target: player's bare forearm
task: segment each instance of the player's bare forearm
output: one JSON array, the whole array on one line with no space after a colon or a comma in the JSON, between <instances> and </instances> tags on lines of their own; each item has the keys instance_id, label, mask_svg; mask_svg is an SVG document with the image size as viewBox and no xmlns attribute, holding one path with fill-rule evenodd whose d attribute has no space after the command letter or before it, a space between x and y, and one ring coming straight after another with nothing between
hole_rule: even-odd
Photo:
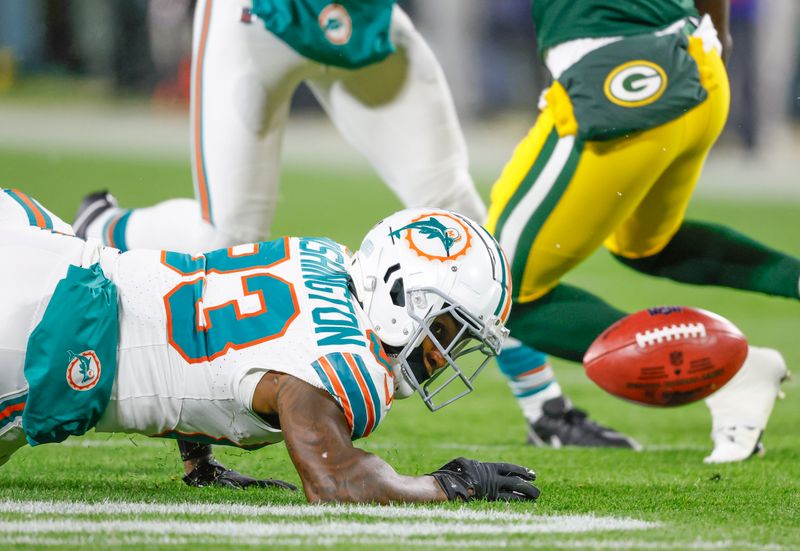
<instances>
[{"instance_id":1,"label":"player's bare forearm","mask_svg":"<svg viewBox=\"0 0 800 551\"><path fill-rule=\"evenodd\" d=\"M730 0L694 0L695 6L701 15L708 14L713 22L718 34L723 47L722 57L725 61L730 57L730 53L733 47L733 43L729 27L729 22Z\"/></svg>"},{"instance_id":2,"label":"player's bare forearm","mask_svg":"<svg viewBox=\"0 0 800 551\"><path fill-rule=\"evenodd\" d=\"M308 500L314 502L370 502L375 503L443 501L447 499L439 484L432 476L413 477L398 475L392 467L376 456L353 447L346 418L330 396L323 391L293 377L283 375L277 395L277 407L287 448L301 479Z\"/></svg>"}]
</instances>

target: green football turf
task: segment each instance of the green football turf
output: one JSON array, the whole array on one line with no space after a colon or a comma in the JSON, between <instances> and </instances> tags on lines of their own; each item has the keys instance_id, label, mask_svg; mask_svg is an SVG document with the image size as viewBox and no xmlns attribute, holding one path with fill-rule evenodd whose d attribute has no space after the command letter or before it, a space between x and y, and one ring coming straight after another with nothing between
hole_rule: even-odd
<instances>
[{"instance_id":1,"label":"green football turf","mask_svg":"<svg viewBox=\"0 0 800 551\"><path fill-rule=\"evenodd\" d=\"M537 470L542 496L536 504L468 504L464 509L452 504L422 509L333 509L321 517L316 509L270 507L303 504L302 495L276 491L241 491L187 488L180 480L175 442L134 436L93 434L58 444L20 450L0 472L0 548L79 545L194 548L198 543L217 548L251 545L282 547L330 545L334 547L505 547L644 549L792 549L800 547L800 395L796 381L785 385L787 399L777 404L764 439L767 456L736 465L706 466L701 460L710 449L710 419L704 404L666 410L634 406L609 396L589 382L578 365L555 361L557 374L568 395L595 418L637 438L647 448L642 453L614 450L545 450L524 446L525 425L501 375L493 365L479 378L477 392L438 413L429 413L417 398L398 403L375 435L357 444L380 455L402 473L423 474L458 456L520 463ZM654 305L681 304L707 308L732 319L755 344L780 348L791 367L800 365L798 307L796 302L721 289L683 286L638 275L599 252L566 279L593 291L620 307L635 310ZM68 221L83 194L107 186L127 206L141 206L163 198L192 195L189 168L176 163L25 154L0 152L0 186L22 188ZM400 206L374 175L304 168L285 171L274 234L328 235L354 248L372 223ZM697 201L689 216L730 224L780 249L799 255L797 203L765 202ZM299 482L282 444L254 452L217 448L217 455L229 466L246 472ZM174 504L166 511L144 503ZM233 503L265 508L235 509ZM650 522L631 526L622 519Z\"/></svg>"}]
</instances>

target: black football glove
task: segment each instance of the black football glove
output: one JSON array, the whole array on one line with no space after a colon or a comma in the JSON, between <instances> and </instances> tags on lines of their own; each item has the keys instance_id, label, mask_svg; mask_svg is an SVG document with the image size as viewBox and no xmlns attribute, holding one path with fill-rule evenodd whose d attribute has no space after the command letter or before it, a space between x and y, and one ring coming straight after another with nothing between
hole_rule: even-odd
<instances>
[{"instance_id":1,"label":"black football glove","mask_svg":"<svg viewBox=\"0 0 800 551\"><path fill-rule=\"evenodd\" d=\"M484 462L463 458L456 458L431 474L437 481L450 501L459 500L466 501L484 499L491 501L503 501L536 500L541 492L530 483L536 479L536 474L527 468L512 464L500 462L496 463Z\"/></svg>"},{"instance_id":2,"label":"black football glove","mask_svg":"<svg viewBox=\"0 0 800 551\"><path fill-rule=\"evenodd\" d=\"M297 487L290 483L274 479L256 479L233 470L228 469L213 459L199 461L197 466L188 474L182 478L187 485L195 487L214 486L242 489L253 487L263 488L272 487L298 491Z\"/></svg>"}]
</instances>

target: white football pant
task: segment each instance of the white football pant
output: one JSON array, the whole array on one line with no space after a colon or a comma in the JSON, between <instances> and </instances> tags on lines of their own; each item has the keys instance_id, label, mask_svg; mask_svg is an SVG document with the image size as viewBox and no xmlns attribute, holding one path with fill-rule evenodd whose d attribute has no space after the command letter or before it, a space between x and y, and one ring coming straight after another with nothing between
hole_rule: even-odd
<instances>
[{"instance_id":1,"label":"white football pant","mask_svg":"<svg viewBox=\"0 0 800 551\"><path fill-rule=\"evenodd\" d=\"M293 94L302 81L308 85L343 137L364 155L405 206L435 206L458 211L482 223L487 213L468 172L467 150L444 74L435 57L406 14L395 5L390 35L398 51L382 62L354 71L322 65L303 57L263 27L258 19L249 24L240 22L242 3L213 0L202 0L197 3L194 22L192 93L191 98L193 171L196 200L176 199L134 212L127 225L128 248L164 248L181 251L204 250L267 239L278 200L281 146ZM359 198L343 196L341 201L355 201ZM314 156L313 144L309 144L308 156Z\"/></svg>"}]
</instances>

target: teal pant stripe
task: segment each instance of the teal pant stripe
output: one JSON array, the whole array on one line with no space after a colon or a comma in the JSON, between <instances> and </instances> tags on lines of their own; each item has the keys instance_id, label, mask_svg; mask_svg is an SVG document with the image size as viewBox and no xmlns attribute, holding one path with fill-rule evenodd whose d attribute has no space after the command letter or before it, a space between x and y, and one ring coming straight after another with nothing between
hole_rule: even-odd
<instances>
[{"instance_id":1,"label":"teal pant stripe","mask_svg":"<svg viewBox=\"0 0 800 551\"><path fill-rule=\"evenodd\" d=\"M126 238L126 230L129 218L133 211L133 209L116 214L110 217L103 226L102 237L104 244L118 249L123 252L128 250Z\"/></svg>"},{"instance_id":2,"label":"teal pant stripe","mask_svg":"<svg viewBox=\"0 0 800 551\"><path fill-rule=\"evenodd\" d=\"M9 189L2 190L19 204L26 214L30 225L46 229L53 229L52 219L44 209L33 199L21 191Z\"/></svg>"},{"instance_id":3,"label":"teal pant stripe","mask_svg":"<svg viewBox=\"0 0 800 551\"><path fill-rule=\"evenodd\" d=\"M52 219L45 209L41 205L39 202L34 199L29 197L29 198L38 208L39 212L45 221L45 229L53 230L53 224Z\"/></svg>"},{"instance_id":4,"label":"teal pant stripe","mask_svg":"<svg viewBox=\"0 0 800 551\"><path fill-rule=\"evenodd\" d=\"M126 236L126 232L127 226L130 216L133 212L133 210L128 210L118 218L118 220L114 227L113 239L116 244L116 248L123 252L128 250Z\"/></svg>"},{"instance_id":5,"label":"teal pant stripe","mask_svg":"<svg viewBox=\"0 0 800 551\"><path fill-rule=\"evenodd\" d=\"M26 392L19 395L0 402L0 430L16 420L17 418L21 417L27 400L28 394Z\"/></svg>"},{"instance_id":6,"label":"teal pant stripe","mask_svg":"<svg viewBox=\"0 0 800 551\"><path fill-rule=\"evenodd\" d=\"M362 358L358 354L353 354L352 356L363 379L368 389L372 402L372 406L374 421L372 428L373 431L377 427L381 420L381 415L380 398L378 392Z\"/></svg>"}]
</instances>

